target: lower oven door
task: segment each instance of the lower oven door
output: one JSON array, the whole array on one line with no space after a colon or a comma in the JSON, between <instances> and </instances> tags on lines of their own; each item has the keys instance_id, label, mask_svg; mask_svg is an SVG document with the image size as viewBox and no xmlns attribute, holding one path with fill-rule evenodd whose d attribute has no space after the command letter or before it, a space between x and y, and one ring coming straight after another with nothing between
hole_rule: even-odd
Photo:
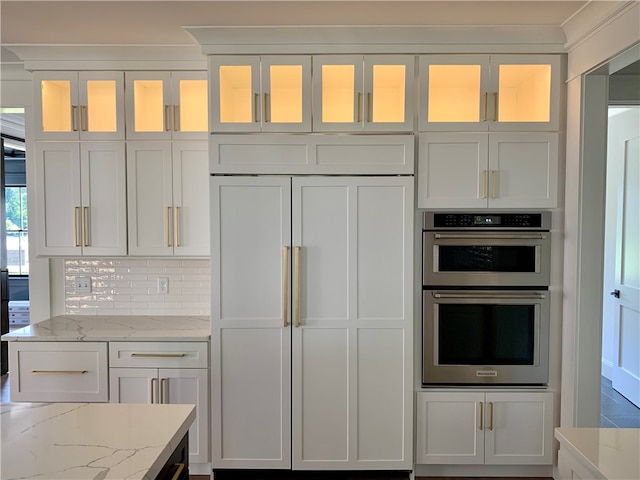
<instances>
[{"instance_id":1,"label":"lower oven door","mask_svg":"<svg viewBox=\"0 0 640 480\"><path fill-rule=\"evenodd\" d=\"M549 291L491 290L423 290L423 384L478 385L543 385L548 382L549 348Z\"/></svg>"}]
</instances>

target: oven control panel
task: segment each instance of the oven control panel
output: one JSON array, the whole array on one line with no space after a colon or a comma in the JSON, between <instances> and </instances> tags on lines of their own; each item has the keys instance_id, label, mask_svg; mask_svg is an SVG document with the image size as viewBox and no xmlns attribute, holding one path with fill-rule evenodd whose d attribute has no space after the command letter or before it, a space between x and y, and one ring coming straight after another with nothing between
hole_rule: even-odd
<instances>
[{"instance_id":1,"label":"oven control panel","mask_svg":"<svg viewBox=\"0 0 640 480\"><path fill-rule=\"evenodd\" d=\"M494 213L473 212L465 213L445 213L425 212L424 217L424 229L487 229L524 230L549 230L550 222L550 212Z\"/></svg>"}]
</instances>

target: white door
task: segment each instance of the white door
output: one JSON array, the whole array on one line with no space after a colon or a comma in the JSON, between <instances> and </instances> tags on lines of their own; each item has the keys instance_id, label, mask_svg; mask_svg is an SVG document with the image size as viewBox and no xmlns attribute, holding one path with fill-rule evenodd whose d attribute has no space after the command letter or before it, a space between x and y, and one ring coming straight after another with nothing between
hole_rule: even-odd
<instances>
[{"instance_id":1,"label":"white door","mask_svg":"<svg viewBox=\"0 0 640 480\"><path fill-rule=\"evenodd\" d=\"M127 183L129 255L155 255L162 256L173 255L174 236L172 234L173 217L172 210L172 151L170 142L127 142Z\"/></svg>"},{"instance_id":2,"label":"white door","mask_svg":"<svg viewBox=\"0 0 640 480\"><path fill-rule=\"evenodd\" d=\"M611 147L619 154L622 167L618 185L618 200L616 238L615 284L614 292L618 292L618 304L614 310L613 360L613 387L634 404L640 407L640 218L638 213L640 210L640 108L633 108L626 115L626 120L617 124L619 128L613 137L618 144Z\"/></svg>"},{"instance_id":3,"label":"white door","mask_svg":"<svg viewBox=\"0 0 640 480\"><path fill-rule=\"evenodd\" d=\"M293 469L349 469L368 470L412 468L412 352L412 262L413 178L297 177L293 179L293 276L292 338L293 343Z\"/></svg>"},{"instance_id":4,"label":"white door","mask_svg":"<svg viewBox=\"0 0 640 480\"><path fill-rule=\"evenodd\" d=\"M173 194L173 205L172 209L173 217L172 228L174 251L175 255L186 256L208 256L210 251L209 238L209 187L208 146L206 141L190 141L188 142L173 142L172 148L173 154L172 164Z\"/></svg>"},{"instance_id":5,"label":"white door","mask_svg":"<svg viewBox=\"0 0 640 480\"><path fill-rule=\"evenodd\" d=\"M211 374L212 464L214 468L242 468L291 469L291 332L288 308L289 274L288 252L291 242L291 196L290 177L215 177L211 178L211 260L212 282L211 311Z\"/></svg>"},{"instance_id":6,"label":"white door","mask_svg":"<svg viewBox=\"0 0 640 480\"><path fill-rule=\"evenodd\" d=\"M109 368L109 401L112 403L159 403L158 398L158 370L154 368Z\"/></svg>"},{"instance_id":7,"label":"white door","mask_svg":"<svg viewBox=\"0 0 640 480\"><path fill-rule=\"evenodd\" d=\"M208 393L208 369L160 369L158 373L159 389L159 402L167 404L194 404L196 408L196 418L189 430L189 460L193 463L207 463L209 459L209 444L208 440L209 426L208 412L209 408Z\"/></svg>"}]
</instances>

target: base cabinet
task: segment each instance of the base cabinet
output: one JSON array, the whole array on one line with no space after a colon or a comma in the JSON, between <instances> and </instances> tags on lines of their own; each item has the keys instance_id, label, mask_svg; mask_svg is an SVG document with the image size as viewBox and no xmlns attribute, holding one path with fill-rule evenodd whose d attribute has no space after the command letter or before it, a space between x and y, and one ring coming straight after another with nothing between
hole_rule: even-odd
<instances>
[{"instance_id":1,"label":"base cabinet","mask_svg":"<svg viewBox=\"0 0 640 480\"><path fill-rule=\"evenodd\" d=\"M207 366L208 352L207 344L198 342L168 342L164 343L146 342L110 342L109 347L110 366L109 371L109 401L115 403L139 403L192 404L196 405L196 419L189 431L189 460L192 464L209 462L209 419L208 370Z\"/></svg>"},{"instance_id":2,"label":"base cabinet","mask_svg":"<svg viewBox=\"0 0 640 480\"><path fill-rule=\"evenodd\" d=\"M466 392L449 391L445 392L417 392L417 447L416 464L477 464L500 465L552 465L553 424L553 394L549 392Z\"/></svg>"}]
</instances>

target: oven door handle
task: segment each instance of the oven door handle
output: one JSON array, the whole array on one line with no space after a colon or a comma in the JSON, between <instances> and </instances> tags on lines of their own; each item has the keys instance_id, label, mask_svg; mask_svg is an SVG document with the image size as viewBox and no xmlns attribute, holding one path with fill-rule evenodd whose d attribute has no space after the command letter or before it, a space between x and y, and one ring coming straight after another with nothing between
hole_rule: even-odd
<instances>
[{"instance_id":1,"label":"oven door handle","mask_svg":"<svg viewBox=\"0 0 640 480\"><path fill-rule=\"evenodd\" d=\"M467 293L434 292L432 297L445 299L450 298L455 298L459 299L466 298L480 298L503 299L542 299L546 298L546 294L537 292L525 293L497 293L483 292L477 291L479 292Z\"/></svg>"},{"instance_id":2,"label":"oven door handle","mask_svg":"<svg viewBox=\"0 0 640 480\"><path fill-rule=\"evenodd\" d=\"M547 235L543 233L500 233L493 232L484 234L474 233L433 233L433 239L480 239L484 240L499 239L546 239Z\"/></svg>"}]
</instances>

